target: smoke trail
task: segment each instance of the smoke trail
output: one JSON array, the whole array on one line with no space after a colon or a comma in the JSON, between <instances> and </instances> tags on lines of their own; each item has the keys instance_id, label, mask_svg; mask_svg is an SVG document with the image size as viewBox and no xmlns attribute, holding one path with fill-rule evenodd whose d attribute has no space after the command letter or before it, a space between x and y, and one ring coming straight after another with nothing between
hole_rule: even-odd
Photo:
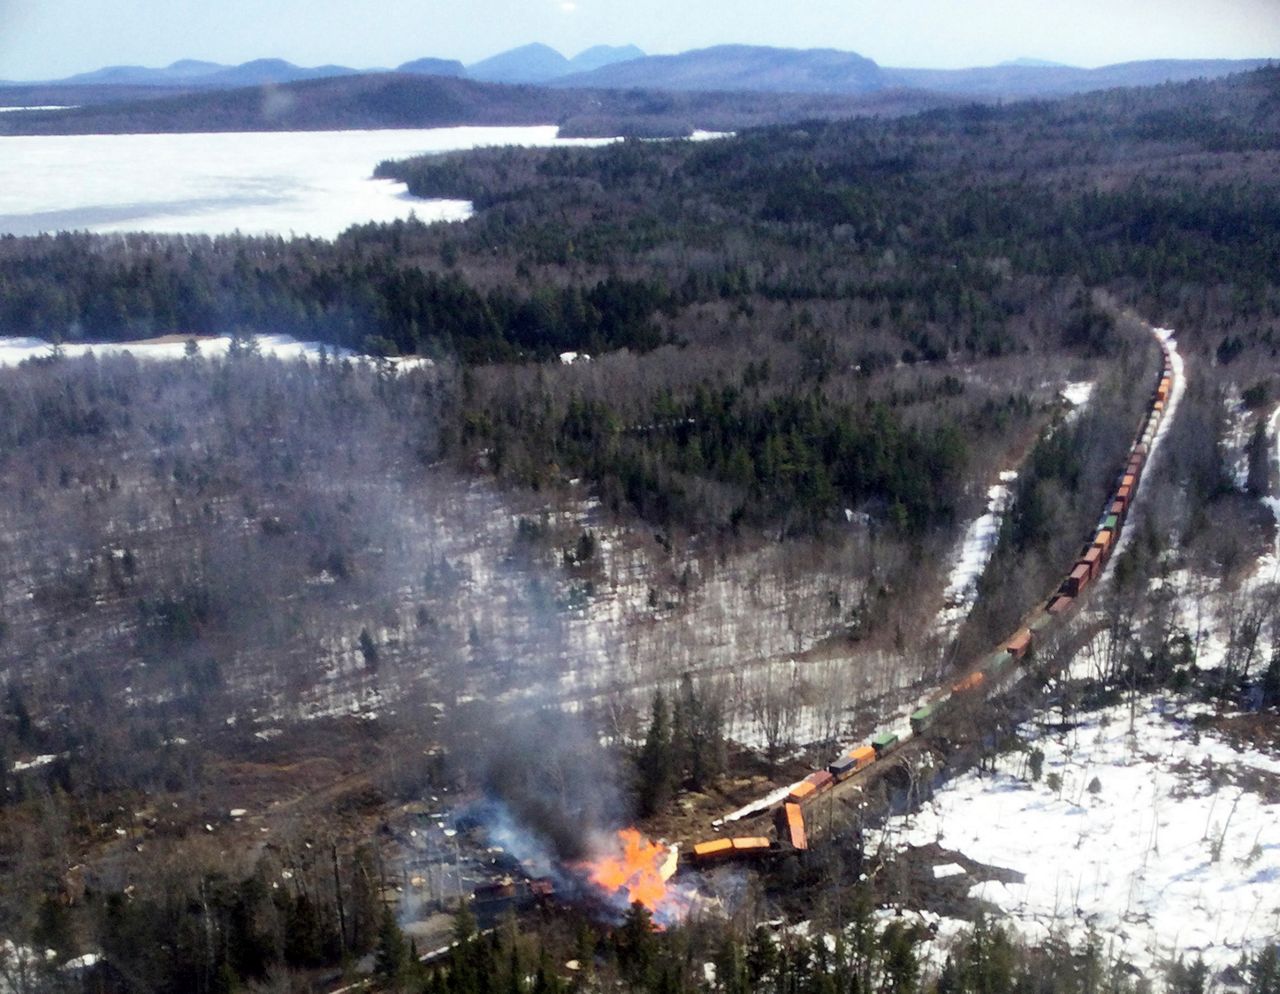
<instances>
[{"instance_id":1,"label":"smoke trail","mask_svg":"<svg viewBox=\"0 0 1280 994\"><path fill-rule=\"evenodd\" d=\"M481 790L490 805L481 805L476 812L493 834L506 838L506 847L526 864L542 854L563 862L581 859L590 854L592 836L622 823L628 812L619 786L623 774L581 717L553 706L517 702L511 706L489 702L474 702L457 710L446 723L449 752L457 771Z\"/></svg>"}]
</instances>

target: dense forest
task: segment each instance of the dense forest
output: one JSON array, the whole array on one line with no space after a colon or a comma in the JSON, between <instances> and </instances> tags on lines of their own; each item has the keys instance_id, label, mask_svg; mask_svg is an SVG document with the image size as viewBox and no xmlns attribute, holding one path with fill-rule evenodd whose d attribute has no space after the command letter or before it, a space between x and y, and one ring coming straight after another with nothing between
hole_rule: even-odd
<instances>
[{"instance_id":1,"label":"dense forest","mask_svg":"<svg viewBox=\"0 0 1280 994\"><path fill-rule=\"evenodd\" d=\"M897 121L814 122L708 143L626 143L592 151L499 150L380 166L378 174L404 179L416 195L470 197L480 213L464 225L427 227L413 222L353 229L336 241L60 236L0 242L0 329L69 341L254 330L286 332L361 351L454 360L478 369L469 384L523 375L509 364L624 350L666 367L670 350L716 354L719 374L639 392L640 382L587 398L551 432L536 404L487 406L468 415L464 436L535 485L547 466L568 464L660 522L694 521L681 475L762 491L751 512L767 521L794 502L804 524L880 493L884 518L914 529L947 520L949 477L963 462L957 442L893 410L911 402L861 389L877 372L905 364L923 371L1049 349L1106 361L1114 345L1079 287L1103 287L1155 320L1187 327L1191 347L1226 364L1274 363L1280 302L1271 278L1280 262L1280 192L1255 160L1276 144L1278 75L1268 70L1224 81L1084 97L1058 104L937 111ZM654 425L642 459L619 456L612 435ZM745 382L763 397L732 395ZM741 520L733 505L715 523Z\"/></svg>"},{"instance_id":2,"label":"dense forest","mask_svg":"<svg viewBox=\"0 0 1280 994\"><path fill-rule=\"evenodd\" d=\"M266 85L249 85L212 91L202 87L48 86L37 89L0 87L19 106L38 100L68 109L7 115L0 122L0 135L112 134L433 128L473 125L505 126L557 124L566 137L685 137L695 130L728 131L814 117L830 118L902 114L956 102L953 97L904 88L857 94L816 93L672 92L642 87L552 89L538 86L497 84L459 78L383 71Z\"/></svg>"},{"instance_id":3,"label":"dense forest","mask_svg":"<svg viewBox=\"0 0 1280 994\"><path fill-rule=\"evenodd\" d=\"M1275 604L1241 595L1225 673L1200 679L1176 625L1162 615L1139 627L1151 577L1191 568L1228 588L1267 535L1255 499L1271 487L1266 430L1280 345L1280 71L1008 108L949 108L897 120L807 121L705 142L623 142L593 150L495 150L379 165L416 194L474 200L467 223L360 225L334 241L65 234L0 240L0 332L70 343L189 336L186 359L152 365L129 356L49 357L0 372L0 874L0 935L53 954L32 959L0 943L0 990L285 991L340 987L368 968L379 987L417 991L566 990L1091 994L1144 990L1096 945L1026 948L984 921L927 970L928 929L899 920L872 926L872 903L904 903L902 868L864 884L861 846L834 838L748 882L729 873L728 921L709 915L658 937L639 909L617 921L554 905L482 933L465 912L449 925L457 944L423 967L397 921L415 886L400 860L459 793L553 782L562 799L607 781L605 803L673 836L802 773L886 701L908 700L990 645L1051 589L1090 528L1147 404L1159 357L1143 317L1175 326L1196 374L1151 480L1166 493L1116 564L1118 596L1094 627L1119 645L1106 690L1197 686L1207 699L1280 701L1280 650L1262 659ZM955 641L934 633L945 557L1002 468L1020 470L976 609ZM252 335L268 331L326 343L334 352L293 365L260 354ZM1227 473L1227 413L1253 426L1247 493ZM1275 951L1240 962L1237 987L1276 994ZM1171 964L1168 989L1203 994L1209 981L1200 963ZM990 759L1013 719L1001 715L965 744ZM226 359L203 356L200 335L234 334ZM1060 396L1069 380L1095 385L1082 410ZM531 713L541 718L538 748L516 736ZM813 922L810 933L765 924L779 917ZM463 893L459 841L445 859ZM1045 652L1046 669L1074 643L1065 636Z\"/></svg>"}]
</instances>

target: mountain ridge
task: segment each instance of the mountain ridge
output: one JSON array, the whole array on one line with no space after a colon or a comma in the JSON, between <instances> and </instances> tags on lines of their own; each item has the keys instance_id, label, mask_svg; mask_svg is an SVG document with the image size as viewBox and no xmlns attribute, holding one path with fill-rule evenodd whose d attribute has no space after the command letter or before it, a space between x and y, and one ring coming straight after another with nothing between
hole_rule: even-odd
<instances>
[{"instance_id":1,"label":"mountain ridge","mask_svg":"<svg viewBox=\"0 0 1280 994\"><path fill-rule=\"evenodd\" d=\"M614 88L641 86L655 89L732 91L736 92L869 93L886 87L880 68L874 61L856 53L832 49L791 49L744 45L723 45L671 55L649 56L618 63L588 72L561 77L551 84L558 87L584 86Z\"/></svg>"},{"instance_id":2,"label":"mountain ridge","mask_svg":"<svg viewBox=\"0 0 1280 994\"><path fill-rule=\"evenodd\" d=\"M858 53L828 48L799 49L748 45L721 45L669 55L647 55L634 45L590 47L570 59L546 44L534 43L500 53L467 66L456 60L426 57L403 63L395 69L357 69L340 65L305 67L277 58L256 59L236 66L191 59L180 60L165 67L111 66L44 83L0 82L8 93L47 91L65 87L85 92L107 87L196 92L388 73L459 78L488 83L544 85L561 89L640 89L669 92L739 92L862 95L896 89L922 90L964 99L989 100L1047 98L1104 89L1216 78L1273 64L1276 60L1168 59L1134 61L1088 69L1051 63L1037 59L1019 59L993 66L958 69L925 69L882 66Z\"/></svg>"},{"instance_id":3,"label":"mountain ridge","mask_svg":"<svg viewBox=\"0 0 1280 994\"><path fill-rule=\"evenodd\" d=\"M815 118L847 118L863 115L894 116L956 103L955 99L905 91L884 91L873 94L667 93L644 89L598 90L487 83L443 76L383 73L223 90L208 88L153 97L82 106L63 110L0 115L0 135L100 134L342 130L445 127L467 125L557 125L565 137L684 137L697 130L722 131Z\"/></svg>"}]
</instances>

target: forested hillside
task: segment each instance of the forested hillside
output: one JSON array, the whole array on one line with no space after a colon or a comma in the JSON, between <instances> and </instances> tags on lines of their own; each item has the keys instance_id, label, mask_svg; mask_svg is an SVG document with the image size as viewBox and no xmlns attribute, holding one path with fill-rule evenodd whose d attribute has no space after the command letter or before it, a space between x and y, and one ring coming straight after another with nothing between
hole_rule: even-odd
<instances>
[{"instance_id":1,"label":"forested hillside","mask_svg":"<svg viewBox=\"0 0 1280 994\"><path fill-rule=\"evenodd\" d=\"M831 118L901 114L954 103L954 98L903 89L868 95L825 94L669 93L650 88L553 90L529 85L508 85L437 75L383 72L191 92L108 88L114 100L80 99L84 87L46 88L40 91L46 100L75 104L67 109L0 115L0 135L38 135L432 128L469 125L559 125L566 136L686 136L696 129L725 131L815 117ZM33 97L20 92L16 98L23 104Z\"/></svg>"},{"instance_id":2,"label":"forested hillside","mask_svg":"<svg viewBox=\"0 0 1280 994\"><path fill-rule=\"evenodd\" d=\"M1105 361L1117 346L1081 288L1103 288L1157 321L1187 328L1192 349L1243 369L1274 363L1280 298L1272 277L1280 263L1280 192L1267 165L1280 129L1280 74L1269 70L1227 81L1088 97L1057 105L939 111L894 122L813 123L704 144L625 143L592 151L495 150L379 166L421 196L470 197L480 213L462 226L397 225L354 228L335 242L64 235L0 243L0 330L69 340L270 329L374 353L456 359L470 368L467 397L477 404L459 433L495 471L538 485L557 462L570 465L655 521L726 525L748 516L808 524L877 495L885 517L913 530L947 520L964 452L956 434L936 433L909 392L878 390L879 372L906 365L948 395L965 391L954 365L1059 351ZM640 374L547 420L516 362L543 362L567 351L597 356L617 349L642 357ZM729 489L717 500L677 479ZM740 505L735 492L763 497Z\"/></svg>"}]
</instances>

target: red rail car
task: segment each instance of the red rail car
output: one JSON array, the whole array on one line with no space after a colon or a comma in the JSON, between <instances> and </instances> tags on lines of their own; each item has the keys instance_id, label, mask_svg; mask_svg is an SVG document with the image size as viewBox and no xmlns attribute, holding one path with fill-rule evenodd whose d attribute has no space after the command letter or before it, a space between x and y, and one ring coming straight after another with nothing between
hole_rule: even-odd
<instances>
[{"instance_id":1,"label":"red rail car","mask_svg":"<svg viewBox=\"0 0 1280 994\"><path fill-rule=\"evenodd\" d=\"M1004 647L1014 659L1021 659L1028 651L1032 642L1032 634L1030 628L1022 627L1005 643Z\"/></svg>"}]
</instances>

